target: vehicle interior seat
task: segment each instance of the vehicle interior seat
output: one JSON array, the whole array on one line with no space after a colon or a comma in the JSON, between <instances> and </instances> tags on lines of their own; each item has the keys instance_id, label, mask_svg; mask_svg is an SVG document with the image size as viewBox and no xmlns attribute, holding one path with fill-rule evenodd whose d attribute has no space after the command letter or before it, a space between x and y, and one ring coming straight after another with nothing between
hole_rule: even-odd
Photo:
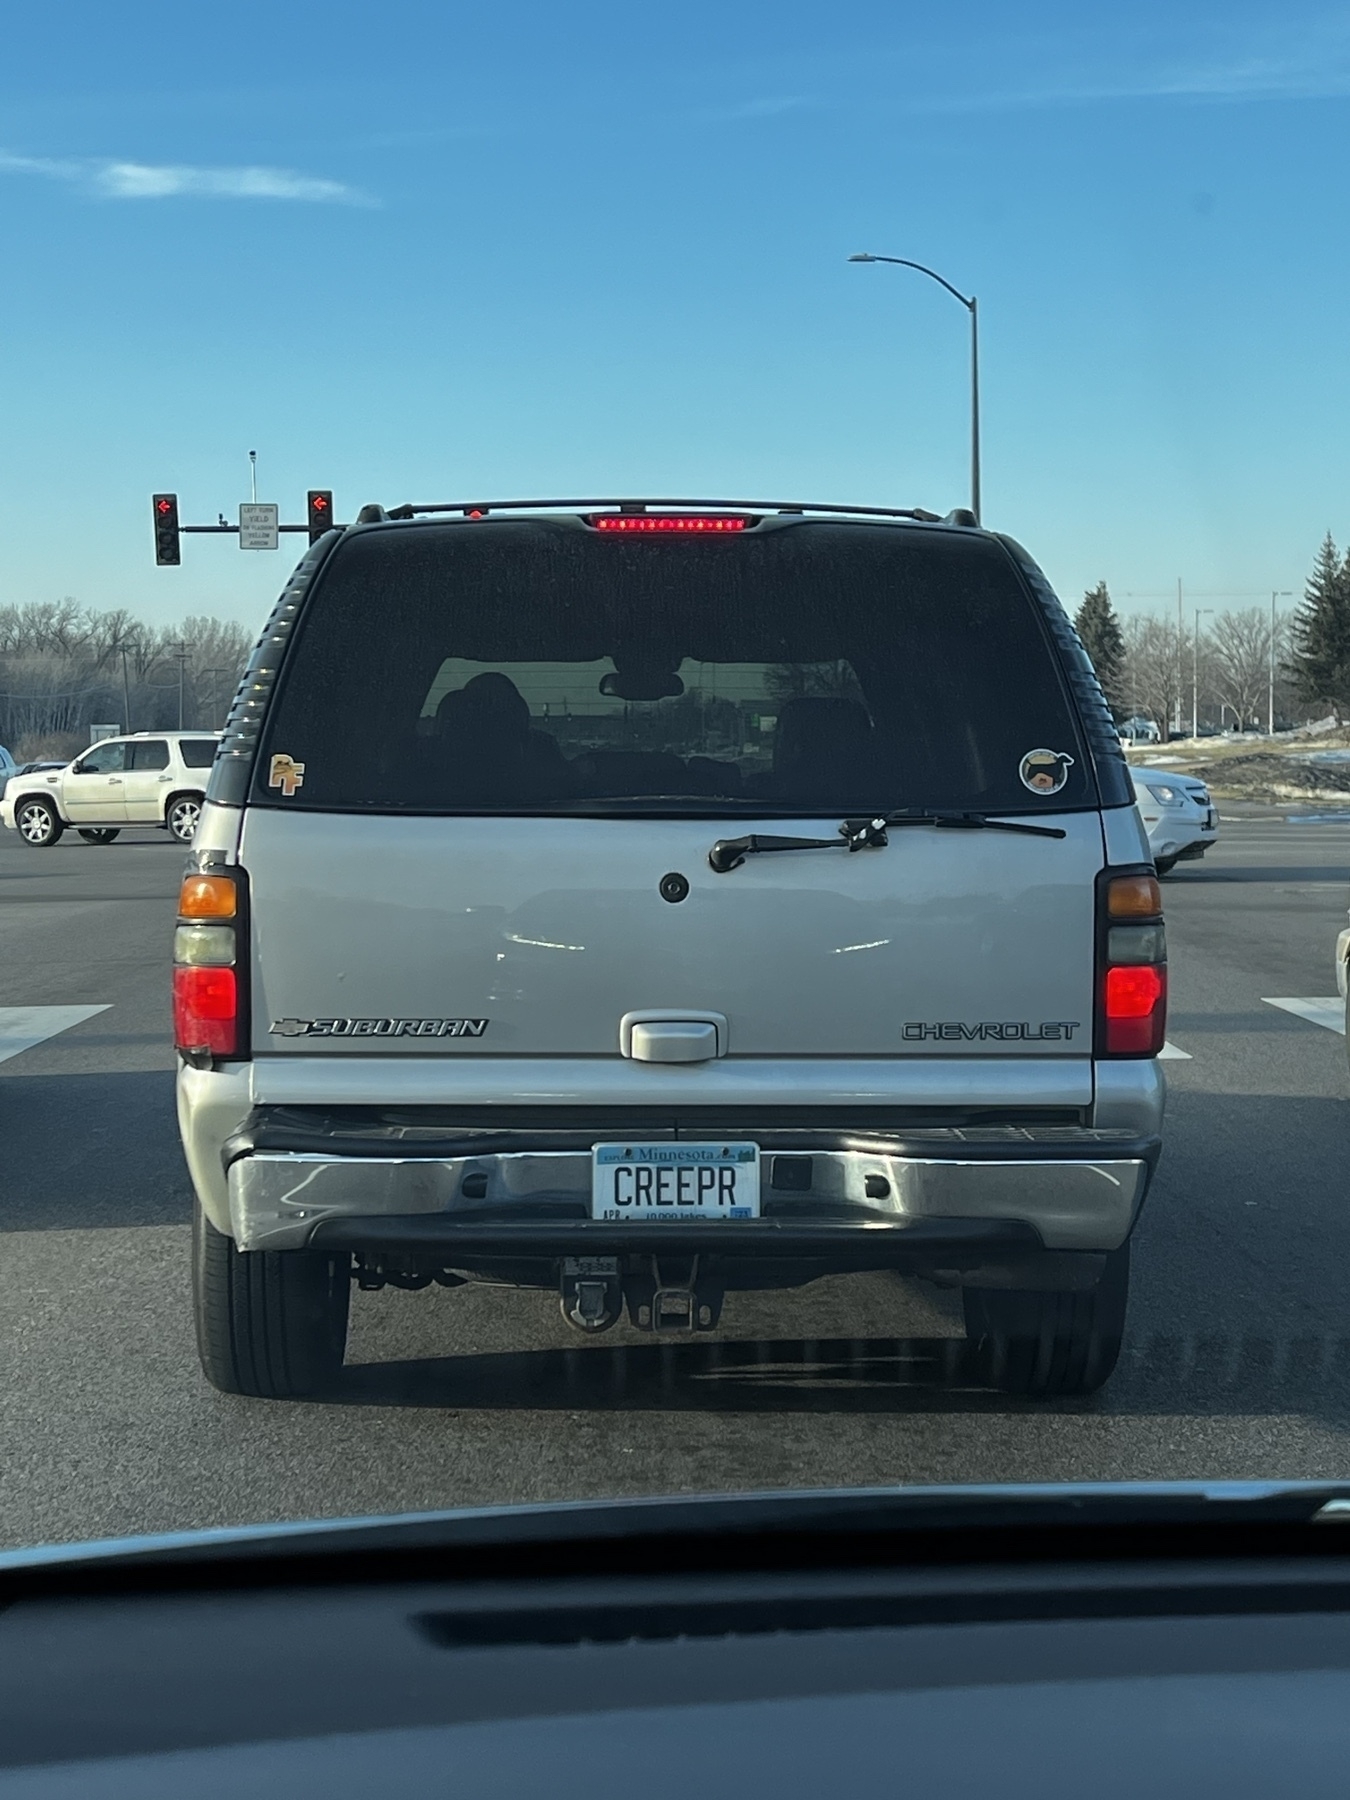
<instances>
[{"instance_id":1,"label":"vehicle interior seat","mask_svg":"<svg viewBox=\"0 0 1350 1800\"><path fill-rule=\"evenodd\" d=\"M765 793L788 800L820 801L837 805L866 780L873 763L873 727L865 707L857 700L835 697L794 697L781 705L774 739L772 772L765 784Z\"/></svg>"}]
</instances>

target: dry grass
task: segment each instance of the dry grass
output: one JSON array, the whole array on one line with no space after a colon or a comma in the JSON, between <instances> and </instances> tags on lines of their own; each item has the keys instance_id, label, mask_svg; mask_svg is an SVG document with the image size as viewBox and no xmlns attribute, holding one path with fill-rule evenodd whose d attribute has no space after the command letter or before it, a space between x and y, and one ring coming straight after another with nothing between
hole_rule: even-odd
<instances>
[{"instance_id":1,"label":"dry grass","mask_svg":"<svg viewBox=\"0 0 1350 1800\"><path fill-rule=\"evenodd\" d=\"M1276 804L1288 801L1321 801L1350 802L1350 762L1320 763L1314 759L1319 752L1350 749L1350 728L1342 728L1313 736L1279 740L1274 743L1248 738L1217 739L1133 747L1127 754L1132 766L1174 770L1203 778L1216 798Z\"/></svg>"}]
</instances>

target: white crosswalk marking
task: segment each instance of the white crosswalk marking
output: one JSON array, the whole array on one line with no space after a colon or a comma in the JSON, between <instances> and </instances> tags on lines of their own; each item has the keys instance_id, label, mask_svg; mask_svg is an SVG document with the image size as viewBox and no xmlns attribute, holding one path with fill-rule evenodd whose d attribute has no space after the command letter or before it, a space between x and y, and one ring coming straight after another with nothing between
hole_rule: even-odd
<instances>
[{"instance_id":1,"label":"white crosswalk marking","mask_svg":"<svg viewBox=\"0 0 1350 1800\"><path fill-rule=\"evenodd\" d=\"M1278 998L1264 998L1263 1003L1274 1006L1338 1034L1345 1035L1346 1023L1346 1004L1337 996L1326 997Z\"/></svg>"},{"instance_id":2,"label":"white crosswalk marking","mask_svg":"<svg viewBox=\"0 0 1350 1800\"><path fill-rule=\"evenodd\" d=\"M1191 1053L1186 1052L1168 1040L1159 1054L1159 1060L1193 1060Z\"/></svg>"},{"instance_id":3,"label":"white crosswalk marking","mask_svg":"<svg viewBox=\"0 0 1350 1800\"><path fill-rule=\"evenodd\" d=\"M0 1062L6 1061L110 1008L106 1005L65 1006L0 1007Z\"/></svg>"}]
</instances>

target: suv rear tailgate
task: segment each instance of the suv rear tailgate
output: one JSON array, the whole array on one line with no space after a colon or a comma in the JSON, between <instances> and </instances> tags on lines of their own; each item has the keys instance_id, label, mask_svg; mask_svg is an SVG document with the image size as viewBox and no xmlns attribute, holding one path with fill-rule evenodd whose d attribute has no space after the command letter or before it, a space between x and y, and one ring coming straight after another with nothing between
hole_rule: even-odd
<instances>
[{"instance_id":1,"label":"suv rear tailgate","mask_svg":"<svg viewBox=\"0 0 1350 1800\"><path fill-rule=\"evenodd\" d=\"M706 1012L726 1019L725 1053L734 1058L1091 1058L1094 966L1093 880L1102 863L1101 829L1095 813L1058 814L1064 840L921 827L893 833L888 848L862 852L816 851L753 858L729 874L713 874L706 855L716 836L758 829L754 820L413 817L253 810L247 814L240 853L253 893L252 992L253 1052L268 1055L575 1058L616 1056L622 1015L636 1011ZM657 890L670 871L688 878L688 899L672 905ZM793 832L830 837L838 820L793 821Z\"/></svg>"}]
</instances>

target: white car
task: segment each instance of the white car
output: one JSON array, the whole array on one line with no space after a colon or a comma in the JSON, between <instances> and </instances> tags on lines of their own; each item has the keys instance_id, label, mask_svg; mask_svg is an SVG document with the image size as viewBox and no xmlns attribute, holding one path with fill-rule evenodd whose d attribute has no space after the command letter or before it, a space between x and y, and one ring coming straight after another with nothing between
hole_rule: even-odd
<instances>
[{"instance_id":1,"label":"white car","mask_svg":"<svg viewBox=\"0 0 1350 1800\"><path fill-rule=\"evenodd\" d=\"M75 828L88 842L111 843L125 825L161 826L180 843L190 843L196 830L207 779L219 742L219 734L200 732L148 732L102 740L65 767L37 771L10 781L0 804L0 821L34 848L55 845L67 828Z\"/></svg>"},{"instance_id":2,"label":"white car","mask_svg":"<svg viewBox=\"0 0 1350 1800\"><path fill-rule=\"evenodd\" d=\"M1218 816L1204 781L1163 769L1133 768L1131 772L1138 805L1159 876L1169 873L1179 861L1201 858L1218 837Z\"/></svg>"}]
</instances>

